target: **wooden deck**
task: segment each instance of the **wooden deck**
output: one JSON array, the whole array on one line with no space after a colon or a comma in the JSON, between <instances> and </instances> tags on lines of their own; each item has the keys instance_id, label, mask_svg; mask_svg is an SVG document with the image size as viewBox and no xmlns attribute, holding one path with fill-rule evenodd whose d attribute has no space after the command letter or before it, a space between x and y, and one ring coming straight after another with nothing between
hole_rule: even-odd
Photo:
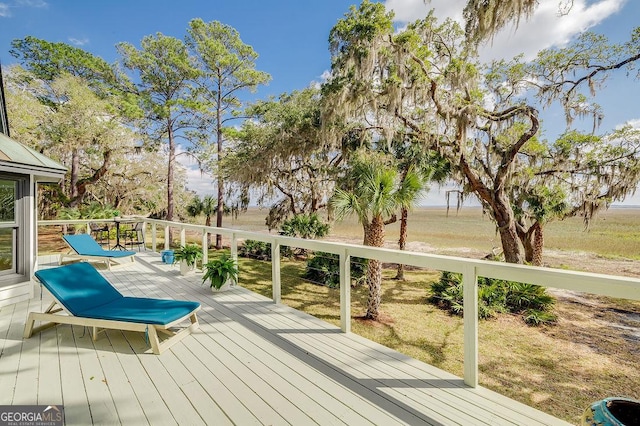
<instances>
[{"instance_id":1,"label":"wooden deck","mask_svg":"<svg viewBox=\"0 0 640 426\"><path fill-rule=\"evenodd\" d=\"M49 296L38 291L34 300L0 308L0 405L64 404L67 425L105 424L154 425L174 424L303 425L317 424L378 425L411 424L509 425L568 424L484 388L472 389L464 386L462 379L355 335L342 333L334 326L241 288L214 295L200 284L200 277L180 277L177 268L162 264L157 253L143 252L136 255L136 263L101 272L125 294L135 296L195 300L202 304L199 330L158 357L150 353L142 333L109 330L94 343L83 327L63 325L48 329L25 341L21 338L28 311L44 311L50 302ZM52 257L41 261L41 266L54 261Z\"/></svg>"}]
</instances>

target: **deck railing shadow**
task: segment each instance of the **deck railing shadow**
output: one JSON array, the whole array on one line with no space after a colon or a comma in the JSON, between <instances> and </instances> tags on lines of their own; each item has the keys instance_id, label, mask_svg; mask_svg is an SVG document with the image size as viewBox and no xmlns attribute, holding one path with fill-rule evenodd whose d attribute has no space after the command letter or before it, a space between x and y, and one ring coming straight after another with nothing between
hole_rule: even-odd
<instances>
[{"instance_id":1,"label":"deck railing shadow","mask_svg":"<svg viewBox=\"0 0 640 426\"><path fill-rule=\"evenodd\" d=\"M382 392L372 392L372 388L380 389L387 388L419 389L438 388L456 388L464 386L462 379L453 382L440 379L417 380L419 379L402 380L385 378L364 379L353 375L339 366L333 363L330 357L323 356L322 353L316 354L310 349L298 345L286 337L293 334L327 335L331 338L342 331L338 328L316 329L305 328L297 329L267 328L260 322L252 320L246 313L238 308L245 305L254 309L261 304L265 307L273 306L273 303L251 302L243 302L218 300L216 303L221 313L245 327L263 339L285 351L289 354L363 398L374 404L385 407L386 411L409 424L439 424L439 422L407 404L407 403Z\"/></svg>"}]
</instances>

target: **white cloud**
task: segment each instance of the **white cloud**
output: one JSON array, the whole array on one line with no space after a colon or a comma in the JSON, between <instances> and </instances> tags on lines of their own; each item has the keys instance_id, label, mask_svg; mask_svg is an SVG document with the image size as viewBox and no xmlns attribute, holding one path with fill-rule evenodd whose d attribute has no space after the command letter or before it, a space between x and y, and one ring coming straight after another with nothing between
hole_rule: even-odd
<instances>
[{"instance_id":1,"label":"white cloud","mask_svg":"<svg viewBox=\"0 0 640 426\"><path fill-rule=\"evenodd\" d=\"M386 10L393 10L395 14L395 19L400 22L405 23L412 22L425 17L430 9L434 9L436 17L441 20L448 18L452 18L462 23L462 13L466 0L433 0L425 2L424 0L386 0L385 4Z\"/></svg>"},{"instance_id":2,"label":"white cloud","mask_svg":"<svg viewBox=\"0 0 640 426\"><path fill-rule=\"evenodd\" d=\"M616 130L619 130L625 127L630 126L631 128L640 130L640 118L636 119L632 119L627 121L623 123L617 124L615 127Z\"/></svg>"},{"instance_id":3,"label":"white cloud","mask_svg":"<svg viewBox=\"0 0 640 426\"><path fill-rule=\"evenodd\" d=\"M492 43L486 44L481 50L481 57L486 60L492 59L511 58L523 52L526 60L534 58L538 51L554 46L563 47L575 36L598 24L615 13L621 10L626 0L601 0L587 5L586 0L575 0L572 9L565 15L559 16L558 0L543 0L532 17L528 20L520 22L517 29L513 26L506 28L496 35Z\"/></svg>"},{"instance_id":4,"label":"white cloud","mask_svg":"<svg viewBox=\"0 0 640 426\"><path fill-rule=\"evenodd\" d=\"M504 58L511 58L523 52L526 59L533 59L539 50L555 46L562 46L569 42L574 36L598 24L613 14L620 11L628 0L574 0L572 9L565 15L560 16L560 9L562 2L558 0L540 0L540 4L530 19L520 21L516 29L515 25L504 29L496 35L494 40L481 48L481 57L485 60ZM423 18L431 7L435 10L435 14L439 19L450 18L462 23L462 11L467 0L433 0L425 4L424 0L387 0L385 4L386 8L394 10L397 21L404 23Z\"/></svg>"},{"instance_id":5,"label":"white cloud","mask_svg":"<svg viewBox=\"0 0 640 426\"><path fill-rule=\"evenodd\" d=\"M187 183L187 188L193 191L198 195L202 196L207 195L215 195L217 191L217 186L214 186L214 181L212 177L206 174L202 174L197 167L189 166L191 167L186 167Z\"/></svg>"},{"instance_id":6,"label":"white cloud","mask_svg":"<svg viewBox=\"0 0 640 426\"><path fill-rule=\"evenodd\" d=\"M626 124L631 126L632 127L636 129L640 129L640 118L637 119L629 120Z\"/></svg>"},{"instance_id":7,"label":"white cloud","mask_svg":"<svg viewBox=\"0 0 640 426\"><path fill-rule=\"evenodd\" d=\"M8 4L4 3L0 3L0 17L7 17L11 16L10 6Z\"/></svg>"},{"instance_id":8,"label":"white cloud","mask_svg":"<svg viewBox=\"0 0 640 426\"><path fill-rule=\"evenodd\" d=\"M17 7L48 8L48 3L43 0L16 0L10 3L0 3L0 17L12 17L11 9Z\"/></svg>"},{"instance_id":9,"label":"white cloud","mask_svg":"<svg viewBox=\"0 0 640 426\"><path fill-rule=\"evenodd\" d=\"M74 45L79 46L83 46L89 43L89 39L85 38L79 39L73 37L69 37L68 40Z\"/></svg>"},{"instance_id":10,"label":"white cloud","mask_svg":"<svg viewBox=\"0 0 640 426\"><path fill-rule=\"evenodd\" d=\"M321 85L328 81L331 76L331 71L329 70L325 70L320 76L320 81L316 80L311 81L310 86L310 87L318 89L322 86Z\"/></svg>"},{"instance_id":11,"label":"white cloud","mask_svg":"<svg viewBox=\"0 0 640 426\"><path fill-rule=\"evenodd\" d=\"M215 194L217 192L217 188L214 184L214 178L211 176L201 172L196 161L191 156L183 154L185 151L181 145L178 145L176 151L176 160L186 170L187 183L186 185L188 189L193 191L200 196Z\"/></svg>"},{"instance_id":12,"label":"white cloud","mask_svg":"<svg viewBox=\"0 0 640 426\"><path fill-rule=\"evenodd\" d=\"M48 3L46 1L42 0L17 0L16 4L20 6L38 8L44 8L48 7Z\"/></svg>"}]
</instances>

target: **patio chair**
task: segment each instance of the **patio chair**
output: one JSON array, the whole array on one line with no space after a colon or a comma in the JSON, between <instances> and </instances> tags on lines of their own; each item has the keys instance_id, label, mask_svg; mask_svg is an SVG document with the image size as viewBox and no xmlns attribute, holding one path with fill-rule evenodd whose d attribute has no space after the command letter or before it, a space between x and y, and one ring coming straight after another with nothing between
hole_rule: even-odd
<instances>
[{"instance_id":1,"label":"patio chair","mask_svg":"<svg viewBox=\"0 0 640 426\"><path fill-rule=\"evenodd\" d=\"M135 222L130 228L122 230L120 237L124 239L124 245L133 247L134 245L138 245L138 252L141 246L146 249L144 238L143 226L143 222Z\"/></svg>"},{"instance_id":2,"label":"patio chair","mask_svg":"<svg viewBox=\"0 0 640 426\"><path fill-rule=\"evenodd\" d=\"M78 234L76 235L63 235L63 240L67 243L71 250L67 253L60 254L59 263L61 266L65 258L92 261L98 261L105 262L109 270L112 264L121 264L115 259L121 259L130 258L133 263L135 261L134 257L135 251L116 251L104 250L89 234Z\"/></svg>"},{"instance_id":3,"label":"patio chair","mask_svg":"<svg viewBox=\"0 0 640 426\"><path fill-rule=\"evenodd\" d=\"M89 223L90 230L90 234L96 241L100 246L107 246L107 249L110 249L110 229L108 224Z\"/></svg>"},{"instance_id":4,"label":"patio chair","mask_svg":"<svg viewBox=\"0 0 640 426\"><path fill-rule=\"evenodd\" d=\"M90 264L82 262L38 271L34 275L52 295L55 299L44 313L30 311L24 330L24 338L29 338L34 333L59 324L69 324L90 327L93 340L97 339L98 328L145 332L154 354L159 354L200 327L195 313L201 308L198 302L130 297L124 296L115 288ZM178 331L171 330L188 319L191 324ZM45 324L34 330L34 321L49 321ZM169 335L167 339L160 341L158 332Z\"/></svg>"}]
</instances>

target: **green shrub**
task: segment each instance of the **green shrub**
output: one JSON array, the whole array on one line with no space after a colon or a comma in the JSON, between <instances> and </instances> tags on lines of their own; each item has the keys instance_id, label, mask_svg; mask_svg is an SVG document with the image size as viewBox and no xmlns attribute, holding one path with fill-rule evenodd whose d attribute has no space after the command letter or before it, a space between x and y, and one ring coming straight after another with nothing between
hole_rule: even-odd
<instances>
[{"instance_id":1,"label":"green shrub","mask_svg":"<svg viewBox=\"0 0 640 426\"><path fill-rule=\"evenodd\" d=\"M303 277L315 283L332 288L338 288L340 283L339 266L339 255L323 252L316 252L311 258L307 260L305 273ZM365 279L367 260L362 258L355 257L351 259L351 279L357 283L361 282Z\"/></svg>"},{"instance_id":2,"label":"green shrub","mask_svg":"<svg viewBox=\"0 0 640 426\"><path fill-rule=\"evenodd\" d=\"M254 240L245 240L243 244L239 247L238 252L238 256L261 260L271 260L271 245L270 243Z\"/></svg>"},{"instance_id":3,"label":"green shrub","mask_svg":"<svg viewBox=\"0 0 640 426\"><path fill-rule=\"evenodd\" d=\"M327 235L330 229L329 225L321 221L316 212L309 214L298 214L291 218L283 222L280 232L281 235L298 238L313 239L321 238ZM281 248L281 255L287 257L307 257L307 250L302 248L283 246Z\"/></svg>"},{"instance_id":4,"label":"green shrub","mask_svg":"<svg viewBox=\"0 0 640 426\"><path fill-rule=\"evenodd\" d=\"M478 316L482 319L490 318L502 313L511 313L520 315L527 324L534 325L549 324L555 322L557 318L551 311L556 300L545 292L545 288L535 285L516 282L478 277ZM444 271L438 282L433 283L431 287L432 291L431 302L457 315L463 315L463 297L462 274Z\"/></svg>"},{"instance_id":5,"label":"green shrub","mask_svg":"<svg viewBox=\"0 0 640 426\"><path fill-rule=\"evenodd\" d=\"M280 233L282 235L310 239L322 238L328 234L330 229L329 225L321 221L317 213L313 213L309 214L299 214L283 222Z\"/></svg>"}]
</instances>

